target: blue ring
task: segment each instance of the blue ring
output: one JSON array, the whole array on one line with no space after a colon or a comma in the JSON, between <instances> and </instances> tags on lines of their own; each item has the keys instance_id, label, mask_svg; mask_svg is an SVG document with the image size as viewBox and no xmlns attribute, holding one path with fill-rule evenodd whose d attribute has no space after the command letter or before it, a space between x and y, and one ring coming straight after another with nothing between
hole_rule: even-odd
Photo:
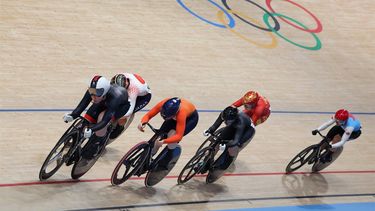
<instances>
[{"instance_id":1,"label":"blue ring","mask_svg":"<svg viewBox=\"0 0 375 211\"><path fill-rule=\"evenodd\" d=\"M187 7L187 6L182 3L182 0L177 0L178 3L186 10L191 14L203 21L207 22L208 23L217 27L223 28L227 28L227 26L222 24L219 24L208 20L202 17L195 13ZM224 12L227 17L229 18L229 22L228 26L231 28L233 28L235 26L235 22L233 17L223 8L219 5L211 0L207 0L211 3L217 7Z\"/></svg>"}]
</instances>

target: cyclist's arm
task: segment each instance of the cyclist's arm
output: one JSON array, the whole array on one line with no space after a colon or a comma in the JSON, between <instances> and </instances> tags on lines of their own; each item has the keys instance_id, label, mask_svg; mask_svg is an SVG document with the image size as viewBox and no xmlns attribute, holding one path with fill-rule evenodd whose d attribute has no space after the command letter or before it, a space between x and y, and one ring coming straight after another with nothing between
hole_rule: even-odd
<instances>
[{"instance_id":1,"label":"cyclist's arm","mask_svg":"<svg viewBox=\"0 0 375 211\"><path fill-rule=\"evenodd\" d=\"M239 107L243 105L242 98L241 97L240 99L236 101L231 105L238 108Z\"/></svg>"},{"instance_id":2,"label":"cyclist's arm","mask_svg":"<svg viewBox=\"0 0 375 211\"><path fill-rule=\"evenodd\" d=\"M84 95L82 99L78 105L73 111L71 114L73 118L77 118L85 109L90 103L91 101L91 97L88 91L86 91L86 93Z\"/></svg>"},{"instance_id":3,"label":"cyclist's arm","mask_svg":"<svg viewBox=\"0 0 375 211\"><path fill-rule=\"evenodd\" d=\"M222 125L223 120L221 118L221 112L219 116L214 123L214 124L208 129L212 132L216 131L219 126L220 128L221 123Z\"/></svg>"},{"instance_id":4,"label":"cyclist's arm","mask_svg":"<svg viewBox=\"0 0 375 211\"><path fill-rule=\"evenodd\" d=\"M97 131L105 127L111 120L115 113L114 110L110 109L106 110L101 121L98 123L93 125L93 127L91 128L93 132Z\"/></svg>"},{"instance_id":5,"label":"cyclist's arm","mask_svg":"<svg viewBox=\"0 0 375 211\"><path fill-rule=\"evenodd\" d=\"M136 101L138 94L137 92L130 91L130 94L128 91L128 100L130 104L130 107L126 114L123 116L128 117L133 113L135 107Z\"/></svg>"},{"instance_id":6,"label":"cyclist's arm","mask_svg":"<svg viewBox=\"0 0 375 211\"><path fill-rule=\"evenodd\" d=\"M352 133L354 129L354 127L347 127L345 130L345 131L341 139L341 141L334 144L332 144L332 148L337 148L341 147L349 140L350 136Z\"/></svg>"},{"instance_id":7,"label":"cyclist's arm","mask_svg":"<svg viewBox=\"0 0 375 211\"><path fill-rule=\"evenodd\" d=\"M263 114L264 110L266 107L265 103L260 101L255 109L255 110L252 116L251 117L252 122L256 125L259 123L257 122L259 119Z\"/></svg>"},{"instance_id":8,"label":"cyclist's arm","mask_svg":"<svg viewBox=\"0 0 375 211\"><path fill-rule=\"evenodd\" d=\"M186 111L180 110L182 111L179 111L177 116L176 119L176 132L173 136L169 137L163 141L167 144L172 143L177 143L182 140L185 131L187 115Z\"/></svg>"},{"instance_id":9,"label":"cyclist's arm","mask_svg":"<svg viewBox=\"0 0 375 211\"><path fill-rule=\"evenodd\" d=\"M142 124L146 123L151 119L157 114L161 111L162 105L170 98L167 98L163 100L156 105L148 112L144 115L141 121Z\"/></svg>"},{"instance_id":10,"label":"cyclist's arm","mask_svg":"<svg viewBox=\"0 0 375 211\"><path fill-rule=\"evenodd\" d=\"M316 129L319 130L317 131L321 131L324 130L328 127L334 123L335 123L335 119L333 118L328 121L324 123Z\"/></svg>"}]
</instances>

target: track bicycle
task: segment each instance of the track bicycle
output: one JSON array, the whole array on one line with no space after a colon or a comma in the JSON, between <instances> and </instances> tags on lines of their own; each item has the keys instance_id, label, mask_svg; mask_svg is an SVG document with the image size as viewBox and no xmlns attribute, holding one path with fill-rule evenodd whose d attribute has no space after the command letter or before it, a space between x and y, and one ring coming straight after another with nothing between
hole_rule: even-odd
<instances>
[{"instance_id":1,"label":"track bicycle","mask_svg":"<svg viewBox=\"0 0 375 211\"><path fill-rule=\"evenodd\" d=\"M52 149L46 158L40 170L39 174L39 178L41 181L49 178L57 172L64 163L68 166L73 165L71 176L73 179L77 179L84 175L95 163L104 151L105 144L101 145L96 154L89 154L93 152L92 147L97 147L92 143L88 142L88 139L84 138L83 132L85 128L90 126L90 124L87 120L80 116L78 117L66 131ZM109 126L105 141L107 142L110 133L112 128L113 127Z\"/></svg>"},{"instance_id":2,"label":"track bicycle","mask_svg":"<svg viewBox=\"0 0 375 211\"><path fill-rule=\"evenodd\" d=\"M322 162L322 158L323 158L328 155L330 141L326 136L322 135L318 130L318 134L323 138L318 144L314 144L310 146L309 146L296 155L289 163L286 168L286 173L290 173L293 172L301 167L307 163L308 165L313 164L312 168L312 172L317 172L322 170L327 167L336 160L343 150L343 147L338 148L333 152L332 156L332 160L329 162Z\"/></svg>"},{"instance_id":3,"label":"track bicycle","mask_svg":"<svg viewBox=\"0 0 375 211\"><path fill-rule=\"evenodd\" d=\"M189 161L184 167L180 173L178 179L178 184L184 184L192 178L197 174L204 174L208 172L206 179L207 184L215 182L218 179L224 174L226 169L221 169L220 166L227 160L227 156L229 156L228 149L229 148L224 145L230 141L226 140L222 140L218 137L223 129L223 127L215 132L210 134L210 135L201 145L196 153ZM219 145L225 146L224 151L219 155L217 155ZM207 144L209 143L207 147L201 147ZM214 158L217 157L217 159Z\"/></svg>"},{"instance_id":4,"label":"track bicycle","mask_svg":"<svg viewBox=\"0 0 375 211\"><path fill-rule=\"evenodd\" d=\"M126 153L118 163L115 168L113 172L111 177L111 181L112 185L119 185L123 183L133 176L133 175L140 176L145 173L147 173L145 180L145 186L148 187L156 185L158 183L170 172L177 162L180 156L181 152L181 147L178 145L173 151L173 155L171 159L168 159L166 155L168 150L167 145L154 159L152 155L152 150L156 141L159 141L166 138L167 134L160 131L161 130L156 129L147 122L147 126L154 132L154 134L149 141L142 141L137 144Z\"/></svg>"}]
</instances>

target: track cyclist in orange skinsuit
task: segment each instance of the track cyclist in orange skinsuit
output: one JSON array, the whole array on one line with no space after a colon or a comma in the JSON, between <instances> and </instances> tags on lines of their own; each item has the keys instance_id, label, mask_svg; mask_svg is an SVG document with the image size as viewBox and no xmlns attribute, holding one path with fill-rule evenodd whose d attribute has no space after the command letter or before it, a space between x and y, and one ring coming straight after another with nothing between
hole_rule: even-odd
<instances>
[{"instance_id":1,"label":"track cyclist in orange skinsuit","mask_svg":"<svg viewBox=\"0 0 375 211\"><path fill-rule=\"evenodd\" d=\"M232 106L237 108L243 105L244 105L244 109L243 112L247 114L251 119L254 125L256 126L266 121L270 115L271 112L270 105L269 101L258 93L254 91L248 91L245 95L232 104Z\"/></svg>"},{"instance_id":2,"label":"track cyclist in orange skinsuit","mask_svg":"<svg viewBox=\"0 0 375 211\"><path fill-rule=\"evenodd\" d=\"M163 144L167 144L168 148L167 156L171 159L173 155L173 151L178 145L182 138L193 130L196 126L198 122L199 116L195 106L192 103L185 99L181 99L177 97L167 98L161 101L156 105L147 113L143 117L140 124L138 125L138 129L143 132L144 130L145 124L149 122L152 118L160 112L161 116L165 120L160 128L160 132L168 133L168 137L161 141L156 142L153 150L152 151L152 155L156 154L158 150Z\"/></svg>"}]
</instances>

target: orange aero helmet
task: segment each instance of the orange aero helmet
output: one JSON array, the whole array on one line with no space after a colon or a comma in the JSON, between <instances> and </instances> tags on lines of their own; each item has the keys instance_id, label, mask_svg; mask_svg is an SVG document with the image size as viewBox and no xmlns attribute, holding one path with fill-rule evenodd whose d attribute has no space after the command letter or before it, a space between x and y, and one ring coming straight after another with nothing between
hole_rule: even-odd
<instances>
[{"instance_id":1,"label":"orange aero helmet","mask_svg":"<svg viewBox=\"0 0 375 211\"><path fill-rule=\"evenodd\" d=\"M248 105L257 103L257 102L259 98L259 96L257 92L253 91L251 91L247 92L243 97L242 100L244 105Z\"/></svg>"}]
</instances>

